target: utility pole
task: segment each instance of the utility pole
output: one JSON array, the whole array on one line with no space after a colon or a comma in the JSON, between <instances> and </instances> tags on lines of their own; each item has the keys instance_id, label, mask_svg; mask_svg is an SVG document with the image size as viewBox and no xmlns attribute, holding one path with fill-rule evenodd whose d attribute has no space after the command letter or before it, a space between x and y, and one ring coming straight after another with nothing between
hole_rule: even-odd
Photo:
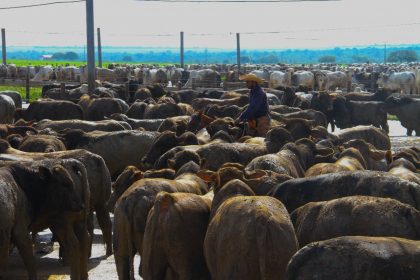
<instances>
[{"instance_id":1,"label":"utility pole","mask_svg":"<svg viewBox=\"0 0 420 280\"><path fill-rule=\"evenodd\" d=\"M240 33L236 33L237 49L237 57L238 73L238 77L239 77L241 70L240 53Z\"/></svg>"},{"instance_id":2,"label":"utility pole","mask_svg":"<svg viewBox=\"0 0 420 280\"><path fill-rule=\"evenodd\" d=\"M384 64L388 63L387 62L387 57L386 59L387 53L387 45L385 42L384 47Z\"/></svg>"},{"instance_id":3,"label":"utility pole","mask_svg":"<svg viewBox=\"0 0 420 280\"><path fill-rule=\"evenodd\" d=\"M180 60L181 68L184 68L184 32L180 32Z\"/></svg>"},{"instance_id":4,"label":"utility pole","mask_svg":"<svg viewBox=\"0 0 420 280\"><path fill-rule=\"evenodd\" d=\"M88 80L88 87L89 93L92 93L95 88L95 64L94 29L94 17L93 0L86 0L86 16L87 38L87 58Z\"/></svg>"},{"instance_id":5,"label":"utility pole","mask_svg":"<svg viewBox=\"0 0 420 280\"><path fill-rule=\"evenodd\" d=\"M101 68L102 68L102 52L101 41L101 37L100 28L97 28L97 33L98 49L98 67Z\"/></svg>"},{"instance_id":6,"label":"utility pole","mask_svg":"<svg viewBox=\"0 0 420 280\"><path fill-rule=\"evenodd\" d=\"M5 28L3 28L1 29L2 37L2 62L5 66L7 64L6 57L6 43Z\"/></svg>"}]
</instances>

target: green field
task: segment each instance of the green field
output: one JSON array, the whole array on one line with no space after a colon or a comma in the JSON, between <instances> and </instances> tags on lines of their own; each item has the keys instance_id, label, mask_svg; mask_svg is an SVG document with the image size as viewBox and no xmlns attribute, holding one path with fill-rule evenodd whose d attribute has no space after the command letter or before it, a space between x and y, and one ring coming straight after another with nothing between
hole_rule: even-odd
<instances>
[{"instance_id":1,"label":"green field","mask_svg":"<svg viewBox=\"0 0 420 280\"><path fill-rule=\"evenodd\" d=\"M86 61L55 61L51 60L47 61L41 60L24 60L8 59L7 62L9 64L14 64L17 66L43 66L47 65L60 66L72 65L77 66L81 66L86 65ZM103 62L103 67L105 68L110 64L114 63L117 64L144 64L164 66L165 66L171 63L167 63L145 62ZM96 64L98 64L97 62L96 60Z\"/></svg>"},{"instance_id":2,"label":"green field","mask_svg":"<svg viewBox=\"0 0 420 280\"><path fill-rule=\"evenodd\" d=\"M22 98L22 100L26 100L26 89L25 87L13 86L0 86L0 91L4 91L8 90L9 91L15 91L19 92ZM30 99L29 101L31 102L41 97L41 93L42 91L40 87L31 87L30 90Z\"/></svg>"}]
</instances>

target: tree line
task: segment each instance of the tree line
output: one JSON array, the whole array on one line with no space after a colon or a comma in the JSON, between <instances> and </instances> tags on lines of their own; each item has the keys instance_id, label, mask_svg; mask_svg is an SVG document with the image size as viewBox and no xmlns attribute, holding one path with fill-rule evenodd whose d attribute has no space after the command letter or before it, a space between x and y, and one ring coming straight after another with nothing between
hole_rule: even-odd
<instances>
[{"instance_id":1,"label":"tree line","mask_svg":"<svg viewBox=\"0 0 420 280\"><path fill-rule=\"evenodd\" d=\"M402 47L395 46L381 47L377 46L342 48L338 47L330 49L298 49L276 50L241 50L241 63L316 63L320 62L327 63L356 63L375 62L380 63L385 61L390 62L407 62L418 61L418 56L420 53L420 45L410 45ZM126 50L122 48L118 51L109 52L106 47L103 47L102 55L103 61L112 62L145 62L168 63L178 63L180 59L179 51L174 50L150 49L146 49L136 52L134 48L130 48ZM34 49L29 48L26 50L8 50L7 56L12 59L17 59L38 60L44 55L52 55L52 60L79 61L85 61L86 55L81 48L72 50L70 46L68 51L52 51L50 46L48 51L43 51L41 47ZM185 63L201 63L205 64L216 63L220 63L231 64L236 63L236 50L230 50L194 49L185 51L184 56Z\"/></svg>"}]
</instances>

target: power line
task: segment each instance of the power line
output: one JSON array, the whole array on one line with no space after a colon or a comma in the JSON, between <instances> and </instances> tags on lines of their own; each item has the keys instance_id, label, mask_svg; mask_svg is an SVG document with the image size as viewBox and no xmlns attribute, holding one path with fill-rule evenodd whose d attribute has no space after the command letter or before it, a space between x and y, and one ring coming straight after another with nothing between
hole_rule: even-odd
<instances>
[{"instance_id":1,"label":"power line","mask_svg":"<svg viewBox=\"0 0 420 280\"><path fill-rule=\"evenodd\" d=\"M178 3L182 2L187 3L273 3L286 2L284 3L293 2L337 2L342 0L136 0L134 1L147 2L165 2L170 3L168 2Z\"/></svg>"},{"instance_id":2,"label":"power line","mask_svg":"<svg viewBox=\"0 0 420 280\"><path fill-rule=\"evenodd\" d=\"M22 8L27 8L45 6L59 4L68 4L73 3L84 2L87 0L71 0L69 1L59 1L43 3L27 5L16 6L0 7L0 10L19 9Z\"/></svg>"}]
</instances>

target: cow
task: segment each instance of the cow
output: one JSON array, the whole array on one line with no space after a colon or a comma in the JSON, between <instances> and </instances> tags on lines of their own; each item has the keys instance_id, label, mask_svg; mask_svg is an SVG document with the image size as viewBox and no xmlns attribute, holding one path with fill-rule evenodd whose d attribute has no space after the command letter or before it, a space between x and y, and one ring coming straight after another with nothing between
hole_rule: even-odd
<instances>
[{"instance_id":1,"label":"cow","mask_svg":"<svg viewBox=\"0 0 420 280\"><path fill-rule=\"evenodd\" d=\"M56 80L59 81L76 81L80 71L78 67L74 66L69 66L63 67L59 66L56 70L55 68L56 74Z\"/></svg>"},{"instance_id":2,"label":"cow","mask_svg":"<svg viewBox=\"0 0 420 280\"><path fill-rule=\"evenodd\" d=\"M166 84L168 83L168 79L166 71L163 69L148 69L144 71L143 72L143 84L145 85L149 85L157 83Z\"/></svg>"},{"instance_id":3,"label":"cow","mask_svg":"<svg viewBox=\"0 0 420 280\"><path fill-rule=\"evenodd\" d=\"M84 111L85 115L85 119L95 121L103 120L108 117L115 113L126 113L129 108L125 101L117 98L94 98L89 101L88 102L87 106Z\"/></svg>"},{"instance_id":4,"label":"cow","mask_svg":"<svg viewBox=\"0 0 420 280\"><path fill-rule=\"evenodd\" d=\"M12 98L6 95L0 95L0 123L3 124L12 124L14 121L15 112L16 108L15 104Z\"/></svg>"},{"instance_id":5,"label":"cow","mask_svg":"<svg viewBox=\"0 0 420 280\"><path fill-rule=\"evenodd\" d=\"M363 170L367 169L365 160L361 154L357 149L353 148L349 148L341 152L336 162L332 163L318 163L312 166L305 171L305 177L309 177L318 175L323 174L334 173L342 171L348 171Z\"/></svg>"},{"instance_id":6,"label":"cow","mask_svg":"<svg viewBox=\"0 0 420 280\"><path fill-rule=\"evenodd\" d=\"M402 126L407 129L407 136L411 136L414 130L417 136L420 136L420 100L412 98L406 97L388 97L385 102L385 107L388 113L396 115Z\"/></svg>"},{"instance_id":7,"label":"cow","mask_svg":"<svg viewBox=\"0 0 420 280\"><path fill-rule=\"evenodd\" d=\"M191 104L194 110L202 110L206 108L207 106L212 105L227 106L236 105L242 107L248 104L249 100L249 97L245 95L241 95L241 96L228 99L222 99L202 98L197 98L193 100Z\"/></svg>"},{"instance_id":8,"label":"cow","mask_svg":"<svg viewBox=\"0 0 420 280\"><path fill-rule=\"evenodd\" d=\"M384 102L368 101L347 101L346 105L348 109L348 116L350 120L348 124L347 120L342 122L346 125L342 128L351 127L357 125L373 125L377 127L380 127L387 132L389 132L389 128L387 122L387 113Z\"/></svg>"},{"instance_id":9,"label":"cow","mask_svg":"<svg viewBox=\"0 0 420 280\"><path fill-rule=\"evenodd\" d=\"M420 195L420 186L412 182L404 180L386 173L378 171L351 171L320 175L307 178L298 178L289 180L277 186L270 194L282 201L290 212L303 205L309 202L323 201L341 197L357 195L365 195L390 198L393 198L416 208L420 209L419 199Z\"/></svg>"},{"instance_id":10,"label":"cow","mask_svg":"<svg viewBox=\"0 0 420 280\"><path fill-rule=\"evenodd\" d=\"M365 196L351 196L320 202L310 202L298 208L291 213L291 218L295 227L296 233L300 246L304 246L312 242L325 240L341 236L391 236L418 240L420 235L420 212L411 206L400 202L394 199Z\"/></svg>"},{"instance_id":11,"label":"cow","mask_svg":"<svg viewBox=\"0 0 420 280\"><path fill-rule=\"evenodd\" d=\"M312 90L314 89L315 81L314 75L312 72L308 71L297 71L292 74L291 83L292 81L291 85L297 87L302 87L308 90Z\"/></svg>"},{"instance_id":12,"label":"cow","mask_svg":"<svg viewBox=\"0 0 420 280\"><path fill-rule=\"evenodd\" d=\"M349 141L342 143L342 147L347 148L355 148L359 151L362 156L364 160L366 169L370 170L383 171L388 171L388 166L392 161L392 154L390 149L385 151L376 149L372 144L368 143L364 140L360 139L354 139Z\"/></svg>"},{"instance_id":13,"label":"cow","mask_svg":"<svg viewBox=\"0 0 420 280\"><path fill-rule=\"evenodd\" d=\"M19 92L15 91L12 91L9 90L5 91L0 91L0 95L5 95L11 97L13 100L16 108L22 108L22 98Z\"/></svg>"},{"instance_id":14,"label":"cow","mask_svg":"<svg viewBox=\"0 0 420 280\"><path fill-rule=\"evenodd\" d=\"M161 279L168 278L172 275L181 279L209 279L209 274L204 257L203 248L204 241L209 221L212 196L211 192L207 195L203 196L187 193L174 193L160 192L156 197L154 204L148 216L144 235L142 259L142 275L143 279Z\"/></svg>"},{"instance_id":15,"label":"cow","mask_svg":"<svg viewBox=\"0 0 420 280\"><path fill-rule=\"evenodd\" d=\"M93 236L94 225L93 224L93 211L95 211L97 219L103 234L104 241L106 245L106 254L108 255L112 254L111 221L106 206L106 204L109 199L111 191L111 177L103 159L99 156L82 149L69 151L62 151L47 153L33 153L24 152L11 148L5 140L0 140L0 161L7 161L28 162L49 159L55 159L59 160L66 159L75 159L81 162L88 172L87 174L88 178L90 197L90 209L88 219L88 230L91 236Z\"/></svg>"},{"instance_id":16,"label":"cow","mask_svg":"<svg viewBox=\"0 0 420 280\"><path fill-rule=\"evenodd\" d=\"M309 244L298 251L291 260L288 266L285 279L291 280L314 279L338 279L347 280L364 278L365 279L416 279L420 272L420 267L417 265L420 261L420 241L409 240L403 238L385 237L345 236Z\"/></svg>"},{"instance_id":17,"label":"cow","mask_svg":"<svg viewBox=\"0 0 420 280\"><path fill-rule=\"evenodd\" d=\"M32 79L32 81L40 82L44 81L48 81L51 80L52 74L53 76L54 69L52 66L48 65L46 66L42 66L35 75Z\"/></svg>"},{"instance_id":18,"label":"cow","mask_svg":"<svg viewBox=\"0 0 420 280\"><path fill-rule=\"evenodd\" d=\"M22 139L22 140L19 144L18 149L22 151L29 152L37 152L42 153L46 152L63 151L67 149L64 144L59 138L55 136L45 135L28 135Z\"/></svg>"},{"instance_id":19,"label":"cow","mask_svg":"<svg viewBox=\"0 0 420 280\"><path fill-rule=\"evenodd\" d=\"M159 127L163 122L166 119L141 119L131 118L124 114L117 113L110 115L110 118L119 122L123 122L129 124L130 127L135 130L141 128L142 128L147 131L157 131Z\"/></svg>"},{"instance_id":20,"label":"cow","mask_svg":"<svg viewBox=\"0 0 420 280\"><path fill-rule=\"evenodd\" d=\"M321 71L317 71L315 74L315 82L317 87L319 91L332 90L336 90L336 88L342 89L347 87L347 74L343 72L339 71L331 72L329 71L325 72Z\"/></svg>"},{"instance_id":21,"label":"cow","mask_svg":"<svg viewBox=\"0 0 420 280\"><path fill-rule=\"evenodd\" d=\"M272 71L269 77L269 87L275 89L276 89L281 86L283 87L286 86L290 86L291 84L291 77L292 73L290 70L286 72L278 71Z\"/></svg>"},{"instance_id":22,"label":"cow","mask_svg":"<svg viewBox=\"0 0 420 280\"><path fill-rule=\"evenodd\" d=\"M74 120L61 120L57 121L45 119L34 124L33 127L34 129L39 130L50 129L54 131L59 132L66 129L79 129L85 132L89 132L97 130L98 131L106 131L110 132L113 131L130 130L133 128L129 124L123 121L108 120L96 121Z\"/></svg>"},{"instance_id":23,"label":"cow","mask_svg":"<svg viewBox=\"0 0 420 280\"><path fill-rule=\"evenodd\" d=\"M83 120L84 116L82 108L78 105L73 103L74 102L67 101L45 100L41 99L33 102L29 105L28 109L21 111L17 110L15 117L23 117L24 120L29 121L33 120L38 121L44 119L57 120L61 120L76 119Z\"/></svg>"},{"instance_id":24,"label":"cow","mask_svg":"<svg viewBox=\"0 0 420 280\"><path fill-rule=\"evenodd\" d=\"M386 132L382 129L372 126L359 126L361 125L341 130L334 135L338 137L337 142L342 144L343 143L355 139L361 139L371 144L375 147L380 150L391 150L391 144L390 139Z\"/></svg>"},{"instance_id":25,"label":"cow","mask_svg":"<svg viewBox=\"0 0 420 280\"><path fill-rule=\"evenodd\" d=\"M225 199L217 209L209 224L204 243L204 252L206 260L212 279L283 279L287 264L299 247L291 220L285 206L279 201L267 196L242 196L238 195ZM226 184L245 184L238 180L233 180ZM231 254L226 252L236 252Z\"/></svg>"},{"instance_id":26,"label":"cow","mask_svg":"<svg viewBox=\"0 0 420 280\"><path fill-rule=\"evenodd\" d=\"M167 166L167 161L173 157L178 152L182 150L188 150L197 152L201 159L205 159L201 167L207 169L214 171L218 170L224 163L229 162L239 163L243 165L247 164L256 157L261 156L270 152L276 152L286 143L291 139L290 133L288 133L285 129L278 127L269 131L263 145L258 144L232 143L221 142L216 140L204 145L192 145L176 147L173 148L164 153L155 163L155 168L163 168Z\"/></svg>"},{"instance_id":27,"label":"cow","mask_svg":"<svg viewBox=\"0 0 420 280\"><path fill-rule=\"evenodd\" d=\"M104 160L112 177L116 177L126 166L133 165L140 167L142 158L150 148L154 140L160 133L156 132L136 131L123 131L107 132L95 131L86 133L80 130L66 130L61 135L68 150L69 149L85 149L93 153L100 155ZM135 152L132 151L134 146Z\"/></svg>"},{"instance_id":28,"label":"cow","mask_svg":"<svg viewBox=\"0 0 420 280\"><path fill-rule=\"evenodd\" d=\"M123 194L118 200L115 206L114 215L114 229L113 233L114 243L114 252L115 262L119 279L127 279L134 278L134 268L133 259L136 252L142 256L143 250L143 242L147 219L149 211L153 206L156 196L161 191L165 191L169 193L178 192L187 192L202 195L208 192L208 186L202 179L195 175L191 174L182 174L173 180L163 179L142 179L134 182Z\"/></svg>"},{"instance_id":29,"label":"cow","mask_svg":"<svg viewBox=\"0 0 420 280\"><path fill-rule=\"evenodd\" d=\"M404 72L397 72L385 73L381 73L377 82L378 86L395 92L406 94L416 94L416 79L415 74L411 72L406 71Z\"/></svg>"},{"instance_id":30,"label":"cow","mask_svg":"<svg viewBox=\"0 0 420 280\"><path fill-rule=\"evenodd\" d=\"M320 160L333 156L333 150L325 148L318 148L310 139L303 138L294 143L292 142L285 144L277 154L268 154L256 157L249 162L245 169L249 171L258 169L265 170L269 170L281 174L285 174L295 178L305 177L304 176L305 171L316 162L316 160Z\"/></svg>"},{"instance_id":31,"label":"cow","mask_svg":"<svg viewBox=\"0 0 420 280\"><path fill-rule=\"evenodd\" d=\"M71 265L71 279L87 279L88 235L86 228L86 212L89 207L89 191L86 179L86 170L80 162L75 160L58 161L54 160L43 160L43 161L7 164L0 168L0 208L2 219L1 229L0 260L0 266L4 269L8 258L11 241L16 245L23 259L28 272L28 279L37 279L31 239L28 231L37 232L49 226L68 255ZM70 172L74 173L73 177Z\"/></svg>"},{"instance_id":32,"label":"cow","mask_svg":"<svg viewBox=\"0 0 420 280\"><path fill-rule=\"evenodd\" d=\"M395 160L389 165L389 168L388 173L406 180L414 182L420 185L420 175L416 172L416 168L414 164L410 161L404 158L400 158Z\"/></svg>"},{"instance_id":33,"label":"cow","mask_svg":"<svg viewBox=\"0 0 420 280\"><path fill-rule=\"evenodd\" d=\"M201 70L192 70L190 73L188 80L183 87L184 88L199 87L207 87L209 88L220 87L221 82L221 78L220 74L216 71L209 69L203 69Z\"/></svg>"},{"instance_id":34,"label":"cow","mask_svg":"<svg viewBox=\"0 0 420 280\"><path fill-rule=\"evenodd\" d=\"M101 68L96 68L96 79L100 81L115 82L117 77L115 72L113 69Z\"/></svg>"}]
</instances>

